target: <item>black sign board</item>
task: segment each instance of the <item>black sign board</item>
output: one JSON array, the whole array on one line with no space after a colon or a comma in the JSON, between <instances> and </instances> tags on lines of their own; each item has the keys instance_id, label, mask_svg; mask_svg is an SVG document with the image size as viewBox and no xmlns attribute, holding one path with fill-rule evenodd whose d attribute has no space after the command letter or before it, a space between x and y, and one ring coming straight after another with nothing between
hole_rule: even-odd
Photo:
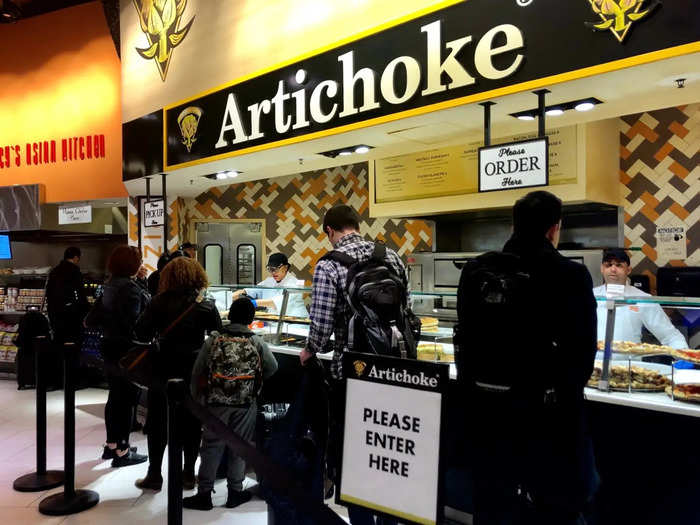
<instances>
[{"instance_id":1,"label":"black sign board","mask_svg":"<svg viewBox=\"0 0 700 525\"><path fill-rule=\"evenodd\" d=\"M700 10L692 9L687 1L672 1L631 19L623 36L605 28L604 17L586 0L574 0L565 3L555 0L540 0L524 5L516 0L500 0L496 9L493 0L469 0L414 18L361 39L342 44L321 53L197 97L165 107L166 143L165 169L194 164L340 132L436 110L583 77L692 52L700 36Z\"/></svg>"}]
</instances>

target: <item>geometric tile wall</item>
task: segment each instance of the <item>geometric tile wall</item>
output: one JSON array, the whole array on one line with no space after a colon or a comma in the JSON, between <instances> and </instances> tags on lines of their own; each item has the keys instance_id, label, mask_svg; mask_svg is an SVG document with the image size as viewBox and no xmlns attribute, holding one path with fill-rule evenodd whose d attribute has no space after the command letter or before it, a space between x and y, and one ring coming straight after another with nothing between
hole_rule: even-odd
<instances>
[{"instance_id":1,"label":"geometric tile wall","mask_svg":"<svg viewBox=\"0 0 700 525\"><path fill-rule=\"evenodd\" d=\"M700 266L700 103L621 117L620 179L624 210L625 247L638 247L642 250L630 252L633 273L648 274L652 283L652 289L656 289L655 276L657 268L665 265L680 266ZM656 227L668 224L682 224L686 225L687 260L665 260L656 250Z\"/></svg>"},{"instance_id":2,"label":"geometric tile wall","mask_svg":"<svg viewBox=\"0 0 700 525\"><path fill-rule=\"evenodd\" d=\"M323 217L326 210L337 204L347 204L355 208L363 219L359 230L366 239L380 239L402 256L417 250L432 250L434 233L432 222L421 220L391 219L383 218L373 219L369 217L368 163L360 163L265 180L215 187L193 199L181 199L181 240L190 238L191 219L212 219L241 218L266 219L266 250L268 254L279 251L288 255L294 273L310 285L316 261L330 249L330 245L321 230Z\"/></svg>"}]
</instances>

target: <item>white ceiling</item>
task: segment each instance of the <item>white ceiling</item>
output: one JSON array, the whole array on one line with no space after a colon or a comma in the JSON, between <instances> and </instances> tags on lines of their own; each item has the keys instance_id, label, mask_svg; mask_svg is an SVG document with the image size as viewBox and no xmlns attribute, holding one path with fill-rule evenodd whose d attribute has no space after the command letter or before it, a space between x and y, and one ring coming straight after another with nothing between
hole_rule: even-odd
<instances>
[{"instance_id":1,"label":"white ceiling","mask_svg":"<svg viewBox=\"0 0 700 525\"><path fill-rule=\"evenodd\" d=\"M275 177L424 150L448 145L472 142L483 137L483 108L477 104L470 104L345 133L172 171L167 176L167 194L193 198L211 187ZM595 97L605 102L589 112L566 111L564 115L547 118L547 128L558 127L618 117L624 115L692 103L700 102L700 53L696 53L596 76L550 86L551 93L547 97L547 105L591 97ZM530 91L495 99L496 105L492 107L492 138L536 131L538 123L517 120L508 114L536 107L537 99ZM357 144L367 144L375 147L369 153L329 159L317 153L351 146ZM220 181L204 178L205 175L228 170L236 170L242 172L236 179ZM130 194L145 194L145 181L141 179L125 183ZM160 193L160 176L152 180L152 193ZM678 89L674 80L678 78L687 78L684 89Z\"/></svg>"}]
</instances>

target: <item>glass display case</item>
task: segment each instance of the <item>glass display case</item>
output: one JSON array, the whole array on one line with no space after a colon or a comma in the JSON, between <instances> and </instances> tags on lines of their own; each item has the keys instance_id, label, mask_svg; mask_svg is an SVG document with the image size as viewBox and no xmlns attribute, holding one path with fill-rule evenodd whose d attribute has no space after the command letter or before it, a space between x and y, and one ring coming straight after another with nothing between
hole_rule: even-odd
<instances>
[{"instance_id":1,"label":"glass display case","mask_svg":"<svg viewBox=\"0 0 700 525\"><path fill-rule=\"evenodd\" d=\"M308 314L311 298L311 287L267 287L236 284L210 286L208 293L215 301L222 318L225 322L231 302L244 290L248 296L257 298L258 305L253 326L255 331L265 336L268 341L278 345L303 348L310 324ZM416 312L421 320L421 339L418 346L418 359L449 363L454 363L454 351L452 341L452 330L453 324L426 314L431 312L429 305L433 303L440 304L446 299L456 300L456 292L411 292L413 302L420 302L423 306L420 312ZM259 306L262 302L269 306Z\"/></svg>"},{"instance_id":2,"label":"glass display case","mask_svg":"<svg viewBox=\"0 0 700 525\"><path fill-rule=\"evenodd\" d=\"M700 298L646 296L596 297L598 308L598 351L593 375L588 386L606 392L655 393L665 394L673 400L700 401L700 350L695 349L700 345Z\"/></svg>"}]
</instances>

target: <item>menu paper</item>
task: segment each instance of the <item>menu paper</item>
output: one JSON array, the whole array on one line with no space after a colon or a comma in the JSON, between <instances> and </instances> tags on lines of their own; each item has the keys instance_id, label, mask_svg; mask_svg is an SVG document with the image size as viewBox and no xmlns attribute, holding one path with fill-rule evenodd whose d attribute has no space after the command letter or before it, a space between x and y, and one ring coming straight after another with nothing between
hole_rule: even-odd
<instances>
[{"instance_id":1,"label":"menu paper","mask_svg":"<svg viewBox=\"0 0 700 525\"><path fill-rule=\"evenodd\" d=\"M434 149L393 157L378 159L375 164L375 203L387 203L426 198L478 193L478 153L483 141L473 141L465 144ZM577 170L576 125L551 130L547 134L549 141L549 185L574 184L577 179ZM515 135L495 139L493 143L504 143L524 141L537 138L537 132Z\"/></svg>"}]
</instances>

